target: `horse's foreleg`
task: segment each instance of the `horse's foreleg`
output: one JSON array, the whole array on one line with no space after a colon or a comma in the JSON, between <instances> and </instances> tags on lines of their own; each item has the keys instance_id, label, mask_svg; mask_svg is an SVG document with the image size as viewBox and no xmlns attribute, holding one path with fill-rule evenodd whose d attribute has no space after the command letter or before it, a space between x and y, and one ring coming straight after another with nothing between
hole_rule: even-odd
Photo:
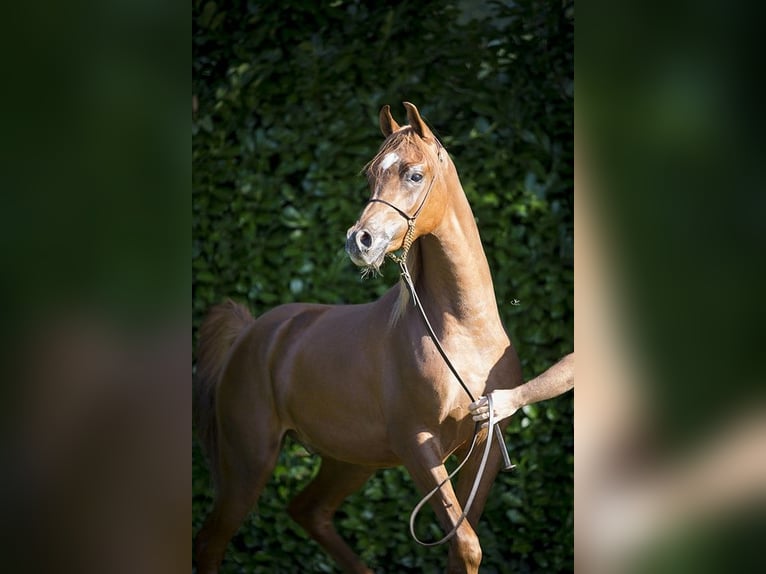
<instances>
[{"instance_id":1,"label":"horse's foreleg","mask_svg":"<svg viewBox=\"0 0 766 574\"><path fill-rule=\"evenodd\" d=\"M482 476L477 486L473 501L468 513L467 518L475 529L477 526L495 479L502 465L502 460L500 451L493 435L489 437L483 429L481 434L487 438L478 441L471 456L459 473L456 490L459 501L464 506L474 487L476 478L484 451L485 444L484 440L492 440L493 442Z\"/></svg>"},{"instance_id":2,"label":"horse's foreleg","mask_svg":"<svg viewBox=\"0 0 766 574\"><path fill-rule=\"evenodd\" d=\"M416 436L417 443L407 452L403 453L402 458L415 483L423 494L426 494L447 478L448 474L441 460L441 450L432 434L423 432ZM482 552L477 535L468 520L464 520L457 529L450 543L447 572L451 574L477 574L482 556ZM431 497L430 502L445 533L450 532L458 521L462 513L462 507L450 481L447 481L438 492Z\"/></svg>"},{"instance_id":3,"label":"horse's foreleg","mask_svg":"<svg viewBox=\"0 0 766 574\"><path fill-rule=\"evenodd\" d=\"M319 472L313 480L290 504L289 513L293 519L335 559L344 571L354 574L373 574L339 535L335 529L332 520L334 513L347 496L359 489L373 473L372 469L341 462L330 458L323 458Z\"/></svg>"}]
</instances>

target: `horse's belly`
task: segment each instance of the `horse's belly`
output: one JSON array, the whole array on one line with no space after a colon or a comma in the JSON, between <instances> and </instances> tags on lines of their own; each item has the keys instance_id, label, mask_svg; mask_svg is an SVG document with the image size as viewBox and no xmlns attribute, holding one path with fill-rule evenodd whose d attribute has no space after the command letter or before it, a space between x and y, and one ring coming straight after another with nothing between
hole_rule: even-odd
<instances>
[{"instance_id":1,"label":"horse's belly","mask_svg":"<svg viewBox=\"0 0 766 574\"><path fill-rule=\"evenodd\" d=\"M375 467L386 467L398 465L399 461L389 447L386 436L373 426L357 423L347 426L325 419L295 421L294 427L289 434L306 447L309 451L338 460L359 465Z\"/></svg>"}]
</instances>

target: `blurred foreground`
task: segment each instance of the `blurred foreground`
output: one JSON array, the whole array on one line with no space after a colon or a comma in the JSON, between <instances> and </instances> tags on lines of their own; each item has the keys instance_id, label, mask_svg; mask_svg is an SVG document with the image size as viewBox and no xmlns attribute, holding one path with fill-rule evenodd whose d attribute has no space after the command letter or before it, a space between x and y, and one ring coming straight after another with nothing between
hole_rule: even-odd
<instances>
[{"instance_id":1,"label":"blurred foreground","mask_svg":"<svg viewBox=\"0 0 766 574\"><path fill-rule=\"evenodd\" d=\"M190 201L188 50L190 18L186 4L179 13L166 3L87 3L8 5L3 14L8 27L1 40L4 88L0 94L4 117L0 138L0 187L4 203L0 211L0 304L3 310L0 331L0 424L2 551L4 572L161 573L187 571L190 546L191 378L189 237Z\"/></svg>"},{"instance_id":2,"label":"blurred foreground","mask_svg":"<svg viewBox=\"0 0 766 574\"><path fill-rule=\"evenodd\" d=\"M754 47L763 10L751 5L709 2L691 4L597 3L598 17L578 26L576 166L576 337L578 349L575 438L576 567L583 572L749 572L762 570L761 548L766 532L766 380L762 366L762 331L766 315L763 255L766 244L766 181L763 176L763 86L747 71L758 64Z\"/></svg>"},{"instance_id":3,"label":"blurred foreground","mask_svg":"<svg viewBox=\"0 0 766 574\"><path fill-rule=\"evenodd\" d=\"M154 572L161 573L187 570L191 479L190 472L190 361L187 332L183 325L157 325L151 330L129 330L102 315L73 311L32 327L20 354L22 372L13 380L22 383L15 413L10 418L15 427L4 453L11 458L3 477L3 515L12 519L2 539L10 545L4 554L18 572Z\"/></svg>"},{"instance_id":4,"label":"blurred foreground","mask_svg":"<svg viewBox=\"0 0 766 574\"><path fill-rule=\"evenodd\" d=\"M631 342L633 331L618 302L623 293L615 288L615 278L611 275L603 237L596 239L601 230L583 208L587 206L588 185L581 180L576 214L578 275L576 305L587 319L584 327L576 327L578 349L575 412L575 482L576 566L582 572L612 574L635 572L724 572L734 565L746 572L759 565L760 544L766 529L766 408L760 388L740 388L725 380L717 381L697 378L698 385L715 385L726 408L721 410L715 402L699 401L694 392L685 395L662 377L662 365ZM703 412L707 422L682 423L686 409ZM700 354L700 360L718 360L711 349ZM681 412L667 414L669 400Z\"/></svg>"}]
</instances>

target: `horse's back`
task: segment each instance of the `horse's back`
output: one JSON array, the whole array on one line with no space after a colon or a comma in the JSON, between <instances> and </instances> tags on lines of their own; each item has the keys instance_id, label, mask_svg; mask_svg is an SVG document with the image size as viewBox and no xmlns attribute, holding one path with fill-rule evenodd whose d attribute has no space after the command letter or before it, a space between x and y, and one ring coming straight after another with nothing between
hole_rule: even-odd
<instances>
[{"instance_id":1,"label":"horse's back","mask_svg":"<svg viewBox=\"0 0 766 574\"><path fill-rule=\"evenodd\" d=\"M232 351L226 368L230 378L241 373L238 378L264 382L272 377L273 373L295 353L310 326L333 306L328 305L301 303L288 303L274 308L259 316L249 325L236 342Z\"/></svg>"}]
</instances>

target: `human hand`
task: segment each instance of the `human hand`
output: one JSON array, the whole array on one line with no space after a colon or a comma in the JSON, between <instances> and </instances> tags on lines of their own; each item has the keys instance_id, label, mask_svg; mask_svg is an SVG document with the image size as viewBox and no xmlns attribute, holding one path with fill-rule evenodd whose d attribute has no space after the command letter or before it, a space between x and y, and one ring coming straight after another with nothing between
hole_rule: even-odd
<instances>
[{"instance_id":1,"label":"human hand","mask_svg":"<svg viewBox=\"0 0 766 574\"><path fill-rule=\"evenodd\" d=\"M469 413L471 414L474 421L479 422L487 421L489 417L489 405L487 396L483 396L469 405Z\"/></svg>"},{"instance_id":2,"label":"human hand","mask_svg":"<svg viewBox=\"0 0 766 574\"><path fill-rule=\"evenodd\" d=\"M515 399L515 393L513 389L500 389L492 392L493 410L493 416L496 421L500 421L513 415L518 409ZM473 420L477 422L482 422L484 426L489 418L489 402L487 396L482 396L474 402L469 405L469 412L472 416Z\"/></svg>"}]
</instances>

